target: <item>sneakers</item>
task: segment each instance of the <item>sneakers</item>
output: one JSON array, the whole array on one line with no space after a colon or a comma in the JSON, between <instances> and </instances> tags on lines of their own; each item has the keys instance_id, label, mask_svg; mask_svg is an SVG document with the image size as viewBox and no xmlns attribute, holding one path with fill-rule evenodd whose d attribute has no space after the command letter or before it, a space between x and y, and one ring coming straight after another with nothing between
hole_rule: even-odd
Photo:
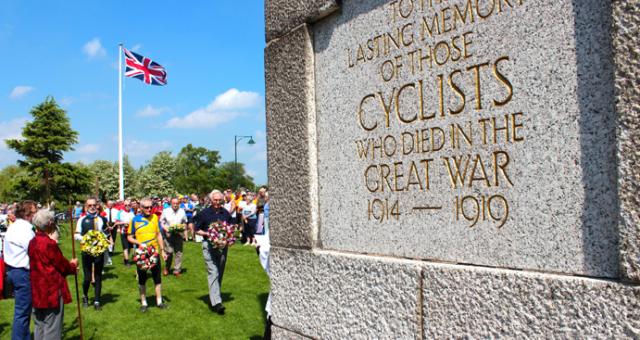
<instances>
[{"instance_id":1,"label":"sneakers","mask_svg":"<svg viewBox=\"0 0 640 340\"><path fill-rule=\"evenodd\" d=\"M101 311L102 309L102 308L99 302L94 302L94 309L97 311Z\"/></svg>"},{"instance_id":2,"label":"sneakers","mask_svg":"<svg viewBox=\"0 0 640 340\"><path fill-rule=\"evenodd\" d=\"M148 306L146 305L142 305L140 308L140 312L144 313L147 312L148 308Z\"/></svg>"},{"instance_id":3,"label":"sneakers","mask_svg":"<svg viewBox=\"0 0 640 340\"><path fill-rule=\"evenodd\" d=\"M168 305L164 303L162 303L156 306L160 309L167 309L168 307Z\"/></svg>"},{"instance_id":4,"label":"sneakers","mask_svg":"<svg viewBox=\"0 0 640 340\"><path fill-rule=\"evenodd\" d=\"M224 315L225 313L225 307L221 304L223 303L219 303L212 307L212 311L220 315Z\"/></svg>"},{"instance_id":5,"label":"sneakers","mask_svg":"<svg viewBox=\"0 0 640 340\"><path fill-rule=\"evenodd\" d=\"M173 272L173 275L176 277L180 277L181 276L181 272L177 271L178 272Z\"/></svg>"},{"instance_id":6,"label":"sneakers","mask_svg":"<svg viewBox=\"0 0 640 340\"><path fill-rule=\"evenodd\" d=\"M82 299L82 307L87 308L88 306L88 298L87 296L83 296Z\"/></svg>"}]
</instances>

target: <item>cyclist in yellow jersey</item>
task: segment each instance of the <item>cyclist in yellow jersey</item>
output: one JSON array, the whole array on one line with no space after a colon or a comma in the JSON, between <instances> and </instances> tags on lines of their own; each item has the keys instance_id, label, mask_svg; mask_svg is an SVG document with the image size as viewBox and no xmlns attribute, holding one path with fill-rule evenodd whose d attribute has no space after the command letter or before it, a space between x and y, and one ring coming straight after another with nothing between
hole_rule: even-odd
<instances>
[{"instance_id":1,"label":"cyclist in yellow jersey","mask_svg":"<svg viewBox=\"0 0 640 340\"><path fill-rule=\"evenodd\" d=\"M142 214L136 215L132 220L128 228L128 241L138 246L143 245L152 246L162 254L162 258L166 260L166 254L164 250L162 236L160 232L157 216L151 212L152 206L152 201L148 198L143 198L140 202ZM161 261L151 269L152 276L155 286L157 308L164 309L168 306L162 301L161 286ZM140 312L147 312L146 289L147 271L137 268L139 289L141 301L141 305Z\"/></svg>"}]
</instances>

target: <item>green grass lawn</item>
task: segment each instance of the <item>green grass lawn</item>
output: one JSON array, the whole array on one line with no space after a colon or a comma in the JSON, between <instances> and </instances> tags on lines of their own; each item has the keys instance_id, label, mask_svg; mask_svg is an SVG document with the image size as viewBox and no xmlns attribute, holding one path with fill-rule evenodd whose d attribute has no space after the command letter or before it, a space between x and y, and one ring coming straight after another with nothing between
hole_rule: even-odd
<instances>
[{"instance_id":1,"label":"green grass lawn","mask_svg":"<svg viewBox=\"0 0 640 340\"><path fill-rule=\"evenodd\" d=\"M210 311L205 267L200 244L191 242L185 244L183 259L183 275L179 278L168 276L162 278L163 297L169 308L165 310L156 309L152 278L147 279L147 297L150 307L144 314L139 311L140 302L134 266L127 268L122 263L121 245L118 239L113 266L106 267L103 281L101 302L103 306L102 311L96 311L91 307L82 309L82 317L85 339L173 339L177 340L198 339L261 339L264 330L265 318L264 308L269 290L269 281L260 264L254 248L239 244L230 248L222 285L222 298L227 311L222 317ZM62 336L66 339L78 339L80 334L78 329L74 276L69 276L68 281L74 302L65 305L64 332ZM13 300L0 300L0 339L10 339L13 312ZM69 233L64 231L61 240L61 248L66 257L71 259L71 245ZM78 275L79 289L82 290L82 269ZM89 293L90 303L93 297L93 286Z\"/></svg>"}]
</instances>

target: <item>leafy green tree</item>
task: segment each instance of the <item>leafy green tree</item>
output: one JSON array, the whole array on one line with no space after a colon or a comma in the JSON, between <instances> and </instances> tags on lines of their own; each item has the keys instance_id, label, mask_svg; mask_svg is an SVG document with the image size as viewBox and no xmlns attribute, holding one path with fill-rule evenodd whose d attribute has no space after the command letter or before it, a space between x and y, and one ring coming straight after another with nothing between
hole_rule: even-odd
<instances>
[{"instance_id":1,"label":"leafy green tree","mask_svg":"<svg viewBox=\"0 0 640 340\"><path fill-rule=\"evenodd\" d=\"M136 196L140 197L149 196L155 196L174 195L177 193L173 183L175 175L176 160L169 151L163 151L156 154L140 171L137 175Z\"/></svg>"},{"instance_id":2,"label":"leafy green tree","mask_svg":"<svg viewBox=\"0 0 640 340\"><path fill-rule=\"evenodd\" d=\"M92 194L104 201L117 197L119 188L118 167L116 163L104 160L96 160L88 166L89 169L92 175Z\"/></svg>"},{"instance_id":3,"label":"leafy green tree","mask_svg":"<svg viewBox=\"0 0 640 340\"><path fill-rule=\"evenodd\" d=\"M18 185L20 179L28 176L26 170L16 165L9 165L0 171L0 202L8 202L19 201L27 198L24 192L20 191Z\"/></svg>"},{"instance_id":4,"label":"leafy green tree","mask_svg":"<svg viewBox=\"0 0 640 340\"><path fill-rule=\"evenodd\" d=\"M176 168L174 184L176 189L182 194L193 193L202 194L210 192L215 178L216 168L220 160L219 152L202 147L194 147L191 143L182 148L176 158Z\"/></svg>"},{"instance_id":5,"label":"leafy green tree","mask_svg":"<svg viewBox=\"0 0 640 340\"><path fill-rule=\"evenodd\" d=\"M62 162L64 152L73 151L73 145L77 143L78 133L72 129L66 113L56 102L52 97L47 97L44 101L33 108L30 113L34 119L25 125L22 132L22 139L6 140L8 147L16 151L23 156L24 160L18 160L19 166L27 171L27 176L19 179L16 185L33 199L48 203L55 199L61 202L66 202L69 198L69 192L86 192L90 185L90 178L85 171L74 165Z\"/></svg>"},{"instance_id":6,"label":"leafy green tree","mask_svg":"<svg viewBox=\"0 0 640 340\"><path fill-rule=\"evenodd\" d=\"M254 189L255 185L252 177L245 173L244 164L240 163L235 164L234 162L226 162L216 169L214 180L211 187L221 189L241 187Z\"/></svg>"},{"instance_id":7,"label":"leafy green tree","mask_svg":"<svg viewBox=\"0 0 640 340\"><path fill-rule=\"evenodd\" d=\"M135 192L136 180L138 173L138 171L134 168L130 162L128 155L125 154L123 157L123 163L124 185L124 189L125 197L133 196ZM115 163L116 171L116 179L117 177L117 162Z\"/></svg>"}]
</instances>

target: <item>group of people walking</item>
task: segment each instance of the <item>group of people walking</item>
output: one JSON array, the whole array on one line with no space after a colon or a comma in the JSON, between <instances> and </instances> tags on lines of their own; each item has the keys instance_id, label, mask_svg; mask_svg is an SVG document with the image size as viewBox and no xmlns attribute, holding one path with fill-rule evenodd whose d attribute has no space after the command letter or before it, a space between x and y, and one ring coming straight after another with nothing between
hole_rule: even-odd
<instances>
[{"instance_id":1,"label":"group of people walking","mask_svg":"<svg viewBox=\"0 0 640 340\"><path fill-rule=\"evenodd\" d=\"M255 198L249 193L213 190L202 202L190 200L186 197L175 197L162 200L147 198L139 200L128 199L120 202L109 201L102 207L96 198L88 198L82 207L73 212L77 220L73 237L79 241L92 230L102 233L109 241L109 249L100 255L81 252L81 259L83 276L82 291L82 303L84 307L89 307L89 289L94 284L93 309L101 310L101 292L104 266L111 263L116 238L119 232L123 250L123 265L130 266L130 255L139 247L154 247L163 259L149 269L136 266L136 273L141 303L139 311L146 312L148 308L147 302L146 283L149 277L153 280L157 307L161 309L168 308L162 297L162 275L166 276L171 273L179 278L182 274L183 243L190 240L200 241L206 268L211 311L220 314L225 314L220 289L229 247L219 248L207 239L209 226L214 222L243 223L243 243L254 244L256 232L260 233L268 228L268 195L265 189L261 189ZM3 257L7 270L7 277L13 286L15 299L12 339L30 339L29 325L33 309L36 339L60 339L62 334L64 304L72 302L65 276L76 274L79 267L78 259L66 260L58 246L58 235L54 212L48 209L39 209L35 201L24 201L15 206L15 218L7 230L3 244ZM178 225L184 226L185 233L170 232L170 227ZM164 206L158 215L158 202ZM192 212L187 215L186 207Z\"/></svg>"}]
</instances>

